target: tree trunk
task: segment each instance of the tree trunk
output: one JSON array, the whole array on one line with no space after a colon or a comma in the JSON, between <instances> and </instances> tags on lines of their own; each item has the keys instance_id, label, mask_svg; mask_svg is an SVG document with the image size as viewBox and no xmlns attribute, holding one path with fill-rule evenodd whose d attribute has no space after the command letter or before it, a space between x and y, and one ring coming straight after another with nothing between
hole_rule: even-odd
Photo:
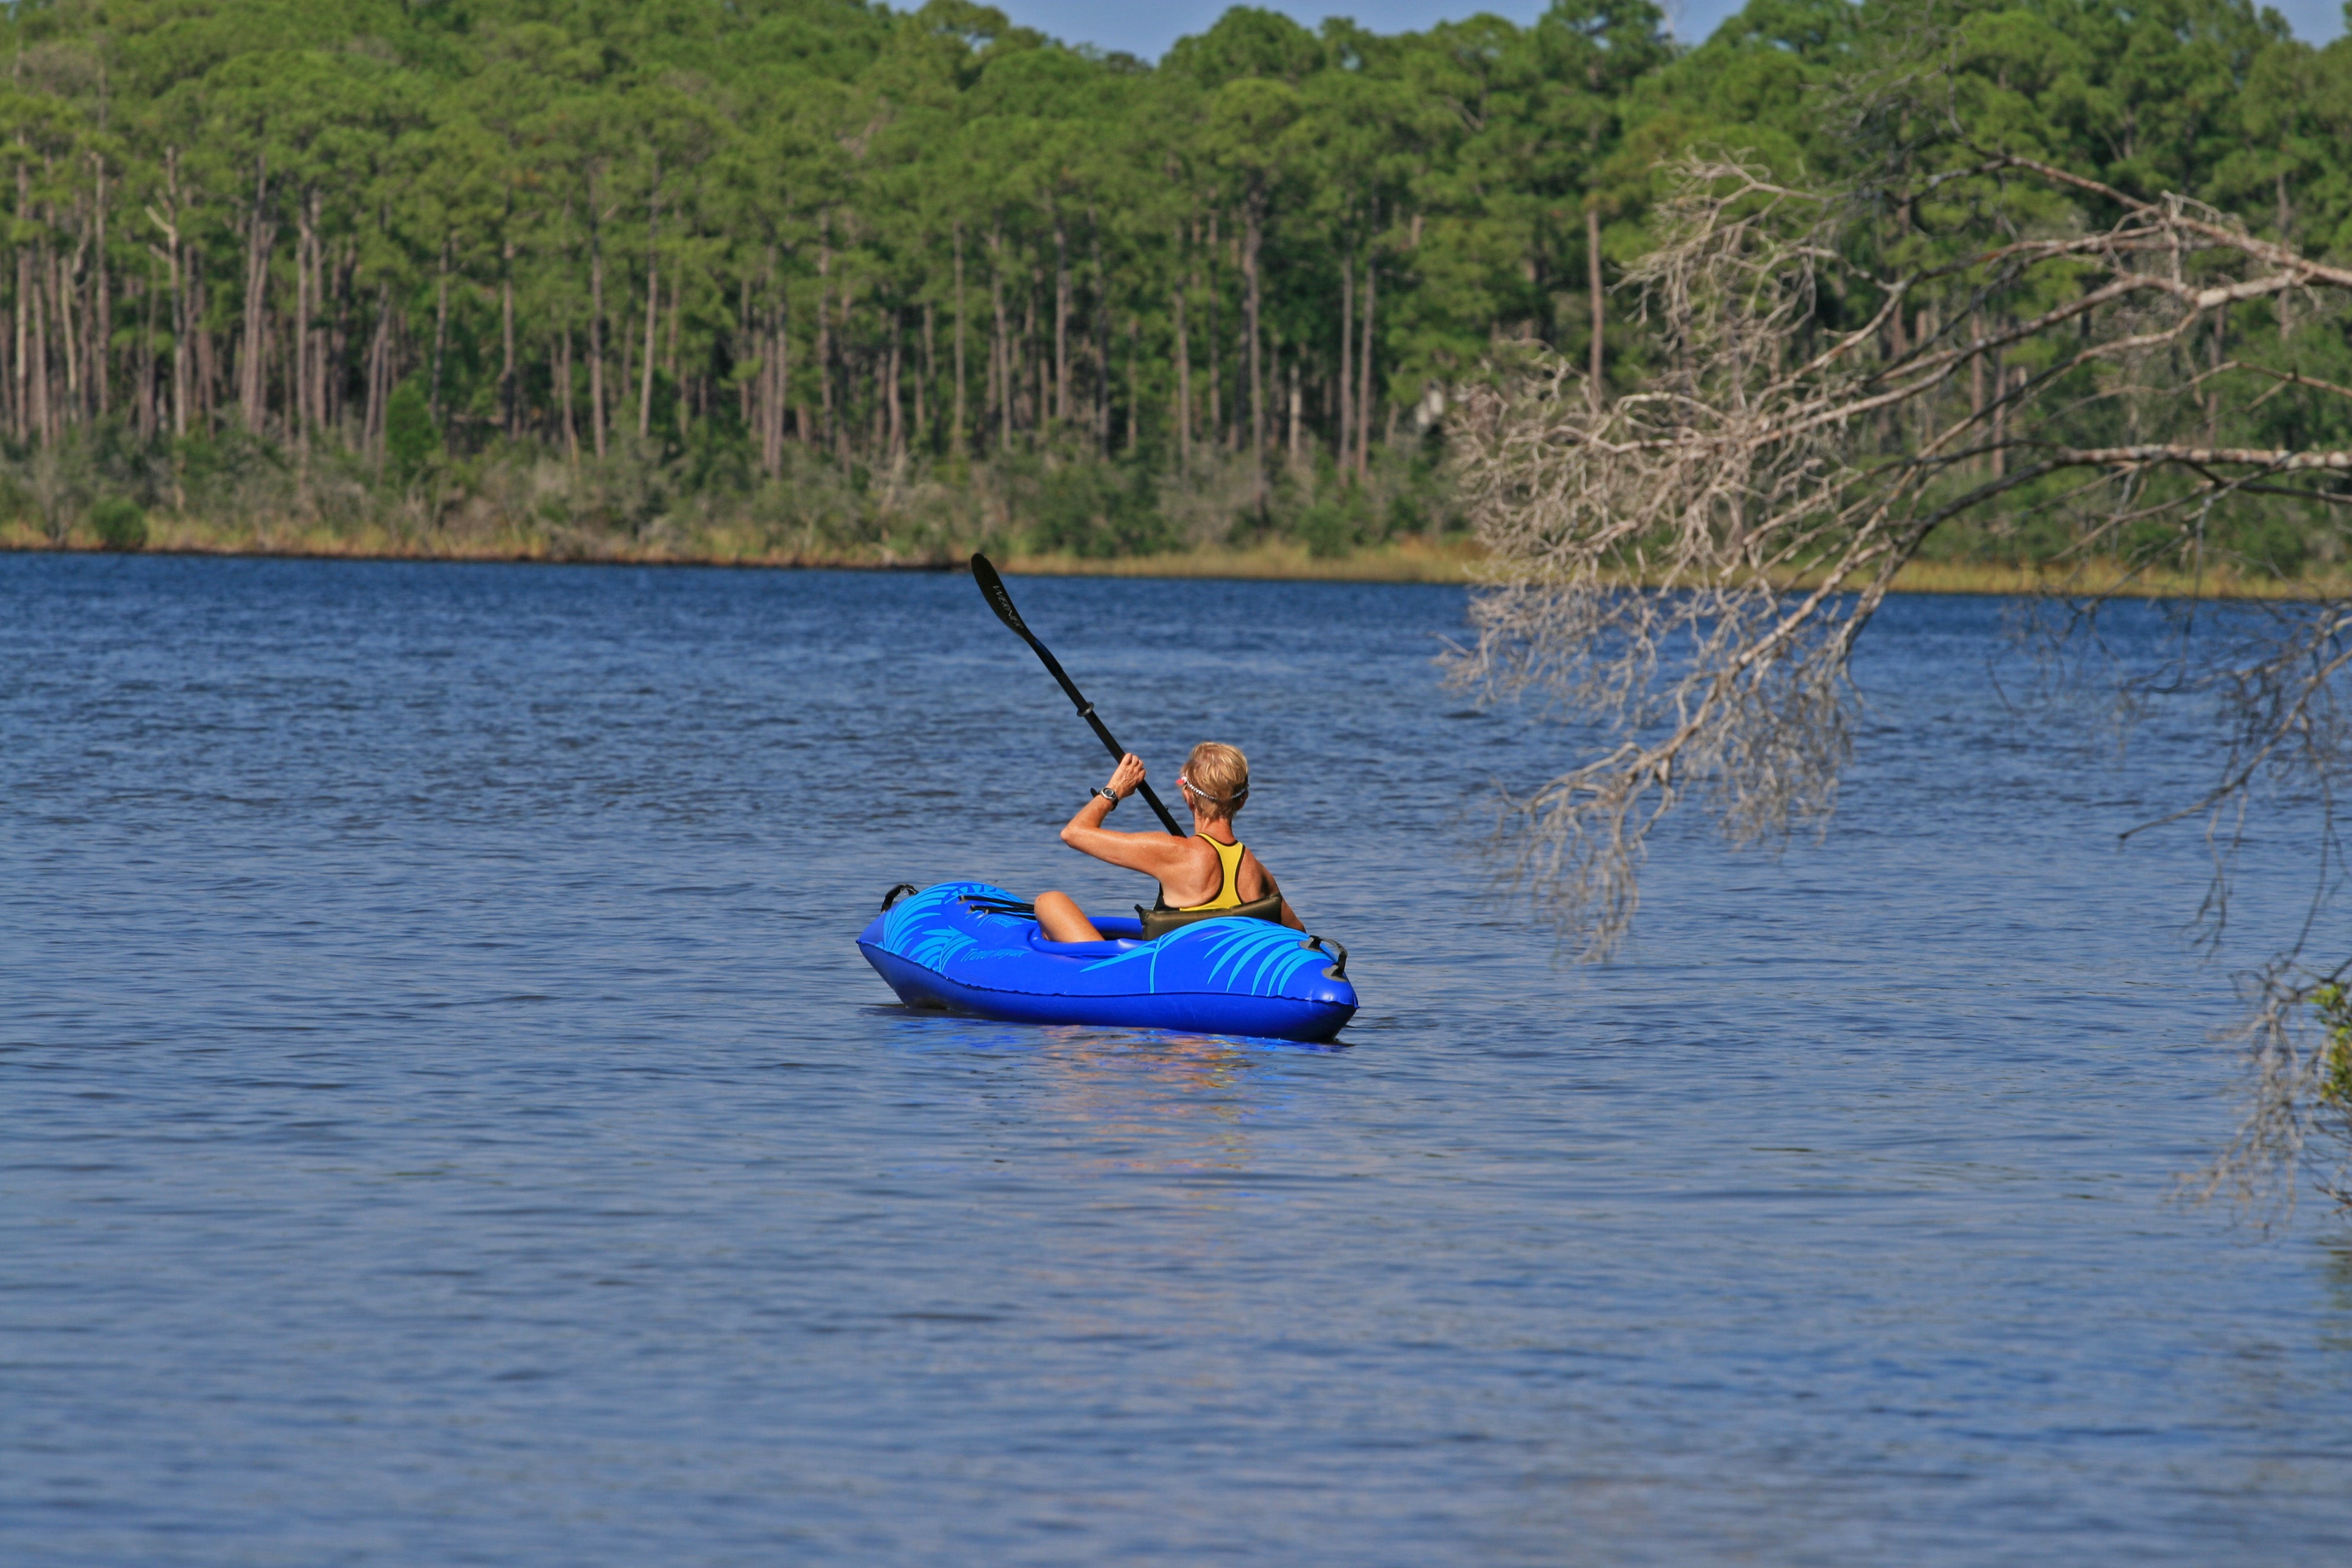
<instances>
[{"instance_id":1,"label":"tree trunk","mask_svg":"<svg viewBox=\"0 0 2352 1568\"><path fill-rule=\"evenodd\" d=\"M1588 381L1589 397L1596 407L1603 398L1605 316L1600 217L1596 207L1588 205L1585 216L1588 258L1588 286L1590 297L1591 328Z\"/></svg>"},{"instance_id":2,"label":"tree trunk","mask_svg":"<svg viewBox=\"0 0 2352 1568\"><path fill-rule=\"evenodd\" d=\"M55 428L60 432L68 426L81 422L81 384L79 333L74 315L75 289L73 278L79 267L68 263L61 253L53 253L50 278L60 362L58 372L62 385L53 402ZM50 218L55 225L54 208Z\"/></svg>"},{"instance_id":3,"label":"tree trunk","mask_svg":"<svg viewBox=\"0 0 2352 1568\"><path fill-rule=\"evenodd\" d=\"M31 425L32 390L30 379L31 310L34 289L33 251L30 245L17 247L14 346L14 393L11 408L13 433L20 441L35 437ZM17 171L17 213L30 215L29 163L19 160Z\"/></svg>"},{"instance_id":4,"label":"tree trunk","mask_svg":"<svg viewBox=\"0 0 2352 1568\"><path fill-rule=\"evenodd\" d=\"M780 475L782 468L785 412L790 394L788 362L789 343L788 300L779 275L779 260L776 247L770 245L766 252L767 282L776 302L762 312L767 326L763 337L760 423L762 468L771 476Z\"/></svg>"},{"instance_id":5,"label":"tree trunk","mask_svg":"<svg viewBox=\"0 0 2352 1568\"><path fill-rule=\"evenodd\" d=\"M172 291L173 365L172 405L173 433L175 439L184 438L187 430L189 323L178 222L179 204L176 184L177 148L167 146L165 157L165 197L156 221L164 233L167 249L163 254Z\"/></svg>"},{"instance_id":6,"label":"tree trunk","mask_svg":"<svg viewBox=\"0 0 2352 1568\"><path fill-rule=\"evenodd\" d=\"M436 332L430 380L429 417L436 431L443 429L442 393L447 335L447 315L448 283L455 237L446 236L436 281Z\"/></svg>"},{"instance_id":7,"label":"tree trunk","mask_svg":"<svg viewBox=\"0 0 2352 1568\"><path fill-rule=\"evenodd\" d=\"M107 247L108 186L103 157L93 155L96 165L94 216L96 239L94 282L95 289L92 315L95 343L91 359L97 416L103 420L110 411L111 345L111 291Z\"/></svg>"},{"instance_id":8,"label":"tree trunk","mask_svg":"<svg viewBox=\"0 0 2352 1568\"><path fill-rule=\"evenodd\" d=\"M1207 221L1208 272L1206 336L1210 356L1208 370L1208 430L1210 441L1222 445L1225 443L1225 430L1221 401L1223 354L1219 325L1221 289L1217 268L1220 254L1217 215L1212 213Z\"/></svg>"},{"instance_id":9,"label":"tree trunk","mask_svg":"<svg viewBox=\"0 0 2352 1568\"><path fill-rule=\"evenodd\" d=\"M953 353L954 381L950 449L959 459L965 455L967 403L966 374L966 308L962 226L960 222L953 226L953 269L955 318Z\"/></svg>"},{"instance_id":10,"label":"tree trunk","mask_svg":"<svg viewBox=\"0 0 2352 1568\"><path fill-rule=\"evenodd\" d=\"M1091 207L1088 213L1091 257L1095 277L1095 305L1092 341L1095 379L1096 430L1098 451L1107 458L1111 452L1111 395L1108 340L1112 330L1109 310L1110 293L1103 259L1098 219Z\"/></svg>"},{"instance_id":11,"label":"tree trunk","mask_svg":"<svg viewBox=\"0 0 2352 1568\"><path fill-rule=\"evenodd\" d=\"M1003 238L1001 226L991 235L991 291L993 314L992 350L992 391L995 396L1000 431L1000 450L1009 452L1012 445L1011 371L1007 313L1003 297L1002 258Z\"/></svg>"},{"instance_id":12,"label":"tree trunk","mask_svg":"<svg viewBox=\"0 0 2352 1568\"><path fill-rule=\"evenodd\" d=\"M758 356L753 336L751 303L751 279L746 272L739 278L739 300L738 323L733 342L733 350L739 401L739 418L746 432L758 432L762 427L756 422L754 392L751 378L742 374L743 366Z\"/></svg>"},{"instance_id":13,"label":"tree trunk","mask_svg":"<svg viewBox=\"0 0 2352 1568\"><path fill-rule=\"evenodd\" d=\"M615 333L618 353L614 380L614 406L616 437L623 427L622 422L630 413L620 402L635 388L640 362L638 351L643 336L628 323L634 319L635 284L633 279L626 287L628 291L621 304Z\"/></svg>"},{"instance_id":14,"label":"tree trunk","mask_svg":"<svg viewBox=\"0 0 2352 1568\"><path fill-rule=\"evenodd\" d=\"M776 311L763 302L758 314L759 328L756 342L760 352L760 367L751 416L746 426L757 433L761 473L775 475L781 463L781 409L784 392L776 368ZM772 283L773 270L772 260L769 276Z\"/></svg>"},{"instance_id":15,"label":"tree trunk","mask_svg":"<svg viewBox=\"0 0 2352 1568\"><path fill-rule=\"evenodd\" d=\"M268 183L266 155L257 154L254 203L250 213L243 331L240 399L246 428L258 435L266 424L267 289L269 256L276 226L268 218Z\"/></svg>"},{"instance_id":16,"label":"tree trunk","mask_svg":"<svg viewBox=\"0 0 2352 1568\"><path fill-rule=\"evenodd\" d=\"M313 308L311 259L315 238L314 210L307 194L297 208L296 292L292 423L294 442L305 479L313 413L311 408L310 340Z\"/></svg>"},{"instance_id":17,"label":"tree trunk","mask_svg":"<svg viewBox=\"0 0 2352 1568\"><path fill-rule=\"evenodd\" d=\"M143 317L136 362L139 391L134 402L135 427L142 443L152 441L156 434L153 342L154 329L154 290L152 275L139 288Z\"/></svg>"},{"instance_id":18,"label":"tree trunk","mask_svg":"<svg viewBox=\"0 0 2352 1568\"><path fill-rule=\"evenodd\" d=\"M929 446L929 405L928 400L928 390L935 382L934 303L927 299L923 305L923 371L915 382L915 405L914 425L918 444Z\"/></svg>"},{"instance_id":19,"label":"tree trunk","mask_svg":"<svg viewBox=\"0 0 2352 1568\"><path fill-rule=\"evenodd\" d=\"M568 463L576 468L579 458L579 445L573 413L572 330L567 321L562 331L558 361L555 369L563 441Z\"/></svg>"},{"instance_id":20,"label":"tree trunk","mask_svg":"<svg viewBox=\"0 0 2352 1568\"><path fill-rule=\"evenodd\" d=\"M664 335L663 363L679 398L684 399L688 379L680 357L679 340L679 320L682 308L682 292L678 279L673 279L670 286L667 323Z\"/></svg>"},{"instance_id":21,"label":"tree trunk","mask_svg":"<svg viewBox=\"0 0 2352 1568\"><path fill-rule=\"evenodd\" d=\"M887 416L887 453L889 461L895 466L905 455L905 433L900 384L901 379L903 324L898 310L891 310L889 344L884 361L884 396Z\"/></svg>"},{"instance_id":22,"label":"tree trunk","mask_svg":"<svg viewBox=\"0 0 2352 1568\"><path fill-rule=\"evenodd\" d=\"M772 476L781 471L783 411L787 390L779 362L781 347L780 310L763 305L758 318L761 325L757 342L761 351L757 395L753 398L755 420L750 426L758 434L761 471Z\"/></svg>"},{"instance_id":23,"label":"tree trunk","mask_svg":"<svg viewBox=\"0 0 2352 1568\"><path fill-rule=\"evenodd\" d=\"M659 177L657 160L655 168L655 187L649 197L646 289L647 300L644 340L644 353L637 425L640 440L649 438L659 298L660 294L657 258L657 238Z\"/></svg>"},{"instance_id":24,"label":"tree trunk","mask_svg":"<svg viewBox=\"0 0 2352 1568\"><path fill-rule=\"evenodd\" d=\"M1125 449L1127 455L1131 458L1139 451L1141 400L1140 370L1140 316L1130 315L1129 390Z\"/></svg>"},{"instance_id":25,"label":"tree trunk","mask_svg":"<svg viewBox=\"0 0 2352 1568\"><path fill-rule=\"evenodd\" d=\"M1368 247L1365 258L1362 335L1358 360L1359 388L1356 402L1357 429L1355 454L1359 479L1369 479L1369 437L1372 400L1377 275L1376 252Z\"/></svg>"},{"instance_id":26,"label":"tree trunk","mask_svg":"<svg viewBox=\"0 0 2352 1568\"><path fill-rule=\"evenodd\" d=\"M15 325L6 335L6 343L0 346L0 361L5 361L5 373L0 382L0 405L5 405L5 428L9 436L21 439L25 400L19 383L26 333L21 325ZM20 287L13 296L15 311L21 317L25 308L25 290ZM22 275L27 264L27 253L20 247L16 251L17 271Z\"/></svg>"},{"instance_id":27,"label":"tree trunk","mask_svg":"<svg viewBox=\"0 0 2352 1568\"><path fill-rule=\"evenodd\" d=\"M501 413L506 437L511 441L520 437L513 276L516 248L510 235L502 240L501 313L502 326L502 361L500 381Z\"/></svg>"},{"instance_id":28,"label":"tree trunk","mask_svg":"<svg viewBox=\"0 0 2352 1568\"><path fill-rule=\"evenodd\" d=\"M2277 243L2293 246L2294 214L2289 196L2286 173L2282 169L2275 173L2275 220ZM2291 339L2294 330L2295 319L2293 313L2293 289L2281 291L2275 298L2273 307L2276 316L2280 341L2284 342Z\"/></svg>"},{"instance_id":29,"label":"tree trunk","mask_svg":"<svg viewBox=\"0 0 2352 1568\"><path fill-rule=\"evenodd\" d=\"M1066 226L1058 211L1053 221L1055 263L1054 388L1053 418L1056 423L1066 423L1070 417L1070 384L1068 342L1068 324L1071 302L1071 281L1068 265Z\"/></svg>"},{"instance_id":30,"label":"tree trunk","mask_svg":"<svg viewBox=\"0 0 2352 1568\"><path fill-rule=\"evenodd\" d=\"M691 405L687 382L678 353L678 321L681 306L681 289L674 279L669 289L669 307L663 357L664 367L672 384L678 435L682 442L689 432Z\"/></svg>"},{"instance_id":31,"label":"tree trunk","mask_svg":"<svg viewBox=\"0 0 2352 1568\"><path fill-rule=\"evenodd\" d=\"M1972 418L1981 419L1986 407L1985 359L1980 352L1970 356L1970 403ZM1984 335L1981 316L1972 311L1969 327L1973 341L1980 342Z\"/></svg>"},{"instance_id":32,"label":"tree trunk","mask_svg":"<svg viewBox=\"0 0 2352 1568\"><path fill-rule=\"evenodd\" d=\"M855 347L850 330L853 321L854 279L845 279L839 292L833 340L838 375L835 388L839 405L834 423L834 456L845 468L851 461ZM880 416L877 404L876 418Z\"/></svg>"},{"instance_id":33,"label":"tree trunk","mask_svg":"<svg viewBox=\"0 0 2352 1568\"><path fill-rule=\"evenodd\" d=\"M30 420L34 438L46 443L54 439L50 395L47 324L42 274L47 271L47 247L45 243L36 245L34 264L26 278L31 289L29 357Z\"/></svg>"},{"instance_id":34,"label":"tree trunk","mask_svg":"<svg viewBox=\"0 0 2352 1568\"><path fill-rule=\"evenodd\" d=\"M1186 313L1187 282L1181 280L1171 289L1171 312L1176 356L1175 419L1179 476L1189 474L1191 464L1192 429L1192 380Z\"/></svg>"},{"instance_id":35,"label":"tree trunk","mask_svg":"<svg viewBox=\"0 0 2352 1568\"><path fill-rule=\"evenodd\" d=\"M1286 440L1288 464L1295 468L1300 461L1300 448L1302 396L1300 380L1299 354L1295 351L1290 358Z\"/></svg>"},{"instance_id":36,"label":"tree trunk","mask_svg":"<svg viewBox=\"0 0 2352 1568\"><path fill-rule=\"evenodd\" d=\"M174 264L171 268L173 341L172 359L172 423L174 440L184 439L188 432L190 395L189 335L189 313L184 271L178 261L179 244L175 234L171 240Z\"/></svg>"},{"instance_id":37,"label":"tree trunk","mask_svg":"<svg viewBox=\"0 0 2352 1568\"><path fill-rule=\"evenodd\" d=\"M380 282L377 321L372 339L366 381L366 404L363 413L362 443L368 453L380 455L384 419L389 368L391 314L388 282Z\"/></svg>"},{"instance_id":38,"label":"tree trunk","mask_svg":"<svg viewBox=\"0 0 2352 1568\"><path fill-rule=\"evenodd\" d=\"M773 339L776 355L774 409L772 416L774 433L776 471L782 472L786 407L791 400L791 365L792 342L789 295L780 285L774 314ZM804 445L807 437L805 416L801 421L800 434Z\"/></svg>"},{"instance_id":39,"label":"tree trunk","mask_svg":"<svg viewBox=\"0 0 2352 1568\"><path fill-rule=\"evenodd\" d=\"M838 452L840 443L834 394L834 358L831 320L829 224L821 216L816 310L815 372L819 384L823 442L826 448Z\"/></svg>"},{"instance_id":40,"label":"tree trunk","mask_svg":"<svg viewBox=\"0 0 2352 1568\"><path fill-rule=\"evenodd\" d=\"M1351 474L1350 464L1353 407L1353 363L1355 259L1352 247L1343 256L1340 349L1338 402L1338 467L1343 477Z\"/></svg>"},{"instance_id":41,"label":"tree trunk","mask_svg":"<svg viewBox=\"0 0 2352 1568\"><path fill-rule=\"evenodd\" d=\"M591 309L588 329L590 397L590 415L594 455L600 461L607 456L608 407L604 383L605 353L604 326L606 319L601 241L601 222L594 207L594 188L592 181L588 194L588 209L591 268Z\"/></svg>"},{"instance_id":42,"label":"tree trunk","mask_svg":"<svg viewBox=\"0 0 2352 1568\"><path fill-rule=\"evenodd\" d=\"M215 342L208 325L208 293L203 249L191 245L188 255L190 283L190 316L194 341L195 424L200 433L208 436L215 432L223 377Z\"/></svg>"},{"instance_id":43,"label":"tree trunk","mask_svg":"<svg viewBox=\"0 0 2352 1568\"><path fill-rule=\"evenodd\" d=\"M312 378L310 405L315 422L321 432L338 429L338 389L345 375L344 293L340 269L329 266L318 234L319 205L314 197L311 206L313 240L311 263L314 319L310 359Z\"/></svg>"},{"instance_id":44,"label":"tree trunk","mask_svg":"<svg viewBox=\"0 0 2352 1568\"><path fill-rule=\"evenodd\" d=\"M1034 435L1044 427L1052 416L1047 378L1051 368L1047 356L1037 349L1039 332L1037 287L1038 278L1033 270L1029 289L1025 290L1024 327L1016 341L1016 351L1026 354L1027 374L1022 377L1025 404L1023 423Z\"/></svg>"},{"instance_id":45,"label":"tree trunk","mask_svg":"<svg viewBox=\"0 0 2352 1568\"><path fill-rule=\"evenodd\" d=\"M347 369L352 351L357 261L356 242L347 241L341 259L334 269L333 307L320 373L320 417L326 427L341 431L348 422Z\"/></svg>"},{"instance_id":46,"label":"tree trunk","mask_svg":"<svg viewBox=\"0 0 2352 1568\"><path fill-rule=\"evenodd\" d=\"M1254 192L1244 205L1244 229L1242 256L1251 416L1251 436L1255 502L1262 513L1266 503L1265 461L1266 425L1262 357L1261 301L1259 255L1262 237L1263 195Z\"/></svg>"}]
</instances>

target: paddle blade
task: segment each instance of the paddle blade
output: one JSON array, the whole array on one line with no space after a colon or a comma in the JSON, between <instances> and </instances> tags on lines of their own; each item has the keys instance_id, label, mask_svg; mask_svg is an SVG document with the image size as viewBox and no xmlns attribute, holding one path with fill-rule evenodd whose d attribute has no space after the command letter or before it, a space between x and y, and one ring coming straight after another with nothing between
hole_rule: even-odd
<instances>
[{"instance_id":1,"label":"paddle blade","mask_svg":"<svg viewBox=\"0 0 2352 1568\"><path fill-rule=\"evenodd\" d=\"M975 580L991 607L1004 625L1026 640L1032 636L1013 605L1007 589L997 571L982 553L975 552L971 559L971 567Z\"/></svg>"}]
</instances>

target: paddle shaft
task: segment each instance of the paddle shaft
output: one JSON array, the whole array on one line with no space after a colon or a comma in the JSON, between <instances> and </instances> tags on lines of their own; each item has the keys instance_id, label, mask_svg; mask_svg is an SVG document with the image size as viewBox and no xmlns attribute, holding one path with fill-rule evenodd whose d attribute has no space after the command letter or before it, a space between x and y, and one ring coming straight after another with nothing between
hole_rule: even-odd
<instances>
[{"instance_id":1,"label":"paddle shaft","mask_svg":"<svg viewBox=\"0 0 2352 1568\"><path fill-rule=\"evenodd\" d=\"M1052 653L1026 626L1013 605L1001 576L983 554L974 553L971 567L984 596L1000 619L1032 648L1112 757L1118 760L1127 752ZM1139 783L1138 791L1169 833L1183 837L1183 832L1148 783Z\"/></svg>"}]
</instances>

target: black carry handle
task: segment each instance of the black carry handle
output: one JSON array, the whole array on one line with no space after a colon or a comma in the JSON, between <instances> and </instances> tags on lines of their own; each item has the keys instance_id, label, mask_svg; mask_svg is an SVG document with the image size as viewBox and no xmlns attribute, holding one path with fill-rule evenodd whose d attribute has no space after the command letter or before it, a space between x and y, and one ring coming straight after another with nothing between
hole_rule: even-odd
<instances>
[{"instance_id":1,"label":"black carry handle","mask_svg":"<svg viewBox=\"0 0 2352 1568\"><path fill-rule=\"evenodd\" d=\"M1344 945L1334 940L1310 934L1297 945L1301 948L1328 952L1336 949L1336 963L1323 971L1325 977L1345 980L1348 952ZM1324 945L1329 940L1329 949Z\"/></svg>"},{"instance_id":2,"label":"black carry handle","mask_svg":"<svg viewBox=\"0 0 2352 1568\"><path fill-rule=\"evenodd\" d=\"M1000 574L982 553L974 552L970 563L975 580L998 618L1030 646L1115 760L1124 757L1125 751L1053 655L1026 626L1014 605ZM1148 783L1139 784L1139 792L1169 833L1183 837L1183 832Z\"/></svg>"}]
</instances>

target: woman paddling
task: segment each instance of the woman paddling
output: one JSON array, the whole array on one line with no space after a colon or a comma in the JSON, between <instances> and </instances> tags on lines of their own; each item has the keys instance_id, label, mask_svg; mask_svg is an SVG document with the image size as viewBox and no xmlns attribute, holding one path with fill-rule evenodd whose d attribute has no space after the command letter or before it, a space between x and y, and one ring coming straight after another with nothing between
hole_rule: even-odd
<instances>
[{"instance_id":1,"label":"woman paddling","mask_svg":"<svg viewBox=\"0 0 2352 1568\"><path fill-rule=\"evenodd\" d=\"M1133 794L1147 775L1144 763L1132 752L1123 754L1107 785L1097 789L1060 832L1063 842L1097 858L1159 879L1160 909L1184 914L1208 914L1274 900L1283 925L1306 930L1263 864L1234 836L1233 818L1245 802L1249 790L1247 761L1237 747L1204 741L1191 752L1178 782L1193 817L1192 836L1180 838L1162 832L1122 833L1107 830L1102 824L1119 801ZM1054 942L1098 942L1103 936L1073 899L1057 889L1039 894L1034 908L1043 935Z\"/></svg>"}]
</instances>

